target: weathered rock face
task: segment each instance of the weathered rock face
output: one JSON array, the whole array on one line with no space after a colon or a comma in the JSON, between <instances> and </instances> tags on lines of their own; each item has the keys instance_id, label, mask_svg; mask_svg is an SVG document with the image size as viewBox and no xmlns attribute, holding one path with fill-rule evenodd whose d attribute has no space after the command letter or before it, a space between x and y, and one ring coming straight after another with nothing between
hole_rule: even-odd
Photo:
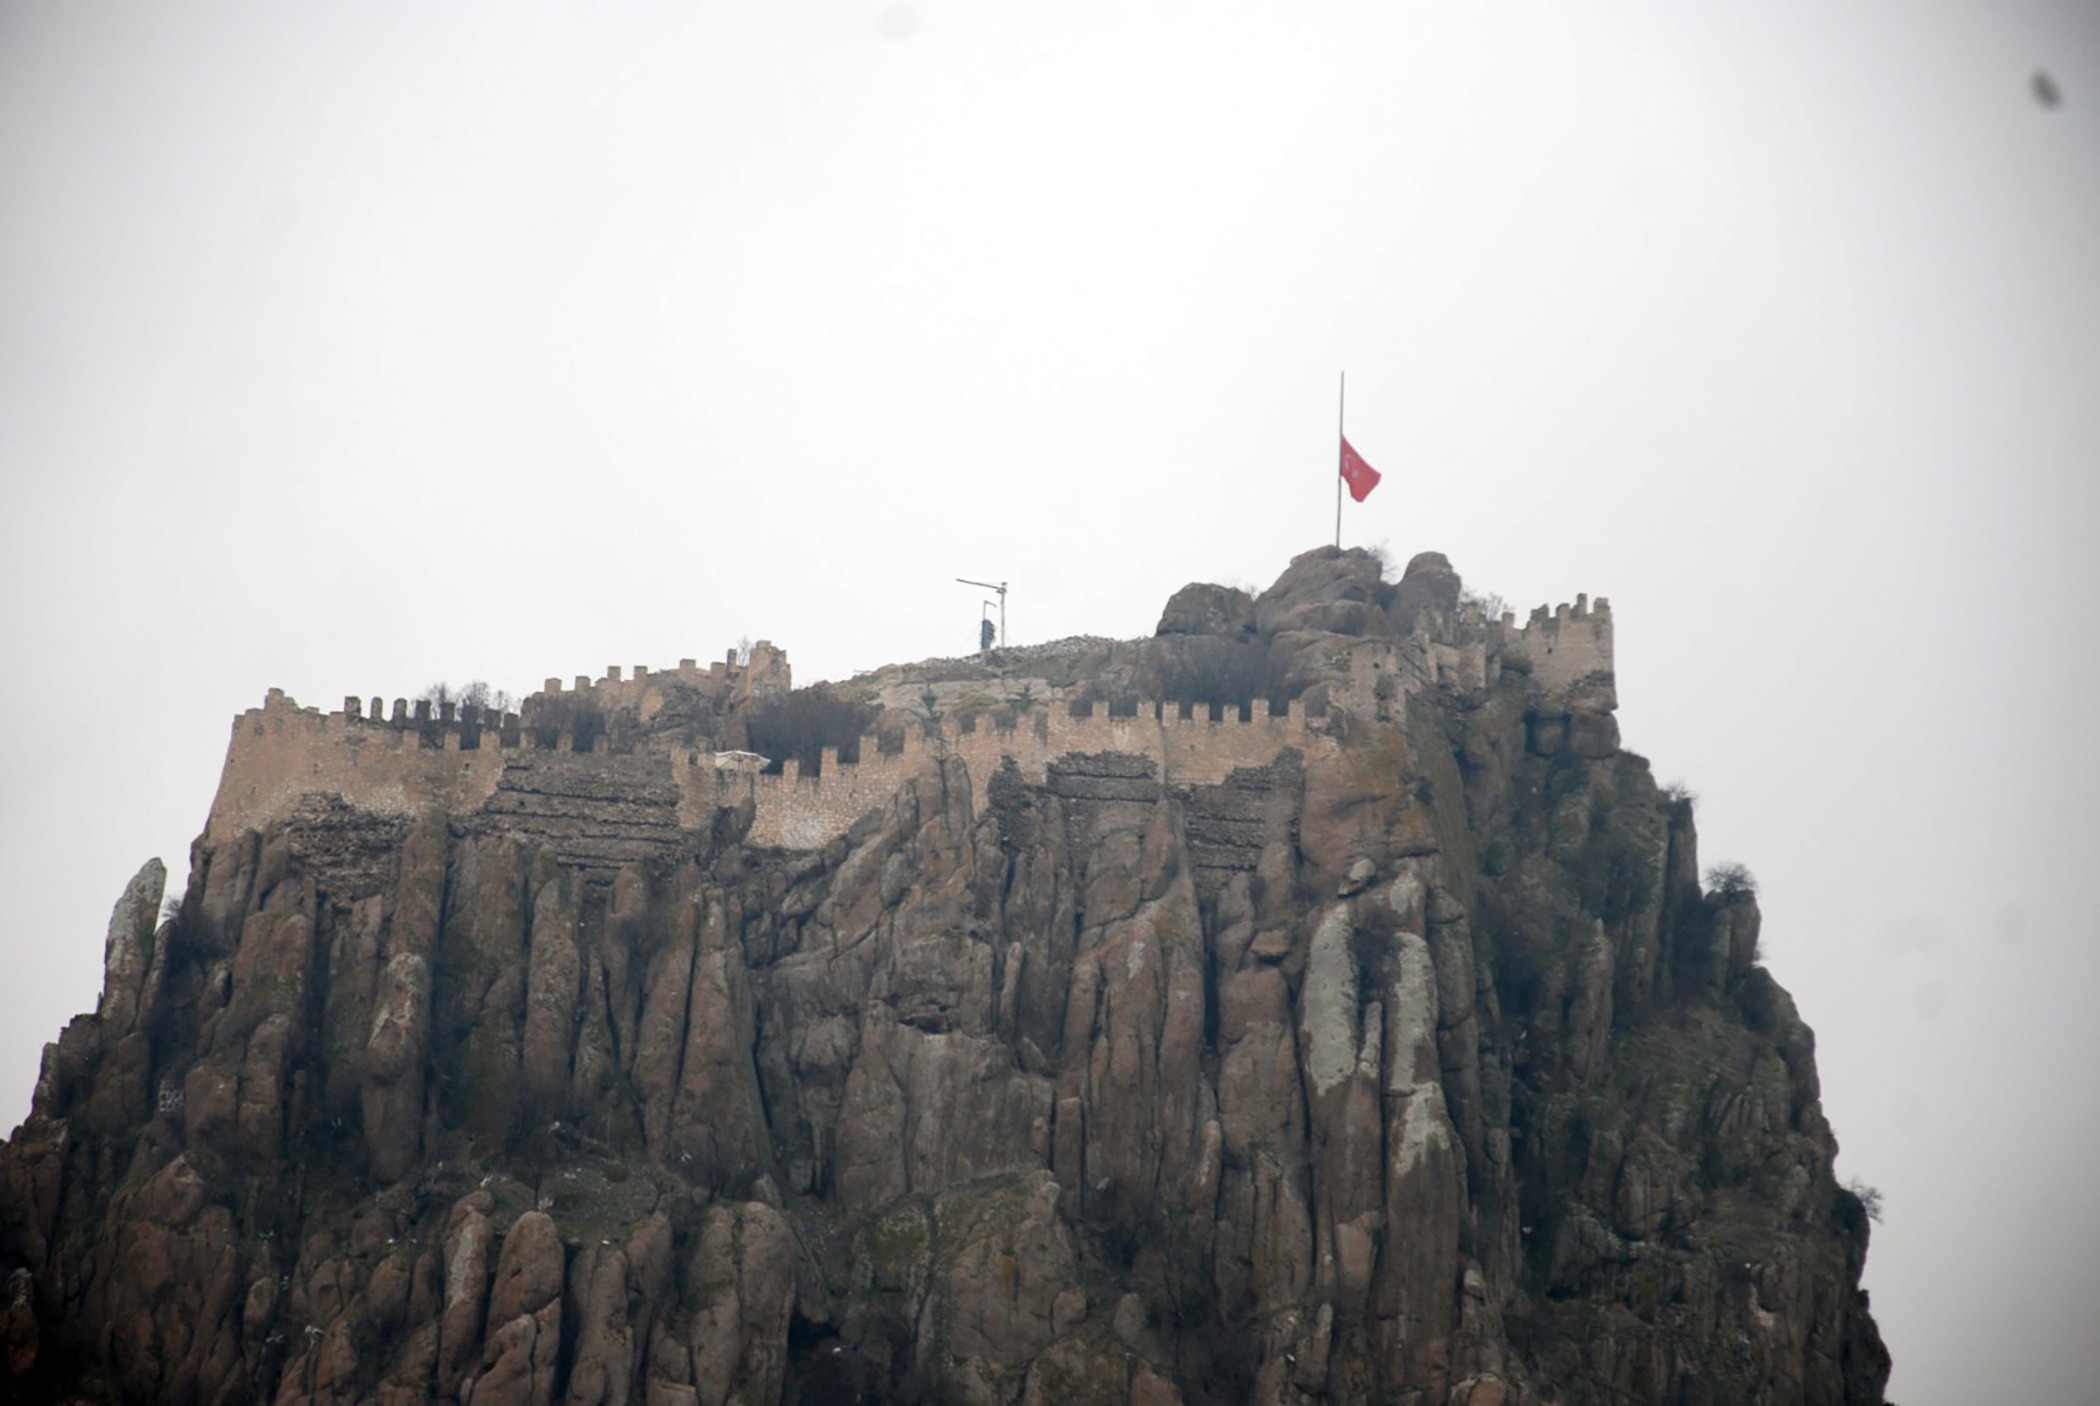
<instances>
[{"instance_id":1,"label":"weathered rock face","mask_svg":"<svg viewBox=\"0 0 2100 1406\"><path fill-rule=\"evenodd\" d=\"M1434 551L1419 553L1410 560L1388 603L1388 611L1397 629L1404 633L1413 629L1424 611L1452 612L1458 608L1461 595L1461 580L1444 555Z\"/></svg>"},{"instance_id":2,"label":"weathered rock face","mask_svg":"<svg viewBox=\"0 0 2100 1406\"><path fill-rule=\"evenodd\" d=\"M1193 583L1177 591L1167 602L1155 631L1157 635L1185 634L1236 637L1253 635L1257 629L1255 602L1246 592L1235 588L1205 583Z\"/></svg>"},{"instance_id":3,"label":"weathered rock face","mask_svg":"<svg viewBox=\"0 0 2100 1406\"><path fill-rule=\"evenodd\" d=\"M1388 633L1381 607L1390 590L1382 584L1379 560L1363 550L1323 547L1300 555L1254 604L1259 629L1274 635L1298 631L1319 631L1345 635Z\"/></svg>"},{"instance_id":4,"label":"weathered rock face","mask_svg":"<svg viewBox=\"0 0 2100 1406\"><path fill-rule=\"evenodd\" d=\"M620 856L564 834L551 802L525 827L434 813L407 824L316 801L286 824L198 850L179 916L155 926L163 873L149 864L112 914L102 1001L50 1047L31 1119L0 1152L0 1389L23 1400L529 1403L940 1402L1878 1402L1888 1363L1857 1285L1868 1237L1863 1208L1834 1182L1808 1030L1756 957L1755 900L1700 892L1692 816L1595 722L1576 746L1568 708L1542 714L1525 675L1343 690L1366 644L1413 636L1457 610L1457 576L1430 553L1393 589L1360 552L1305 555L1260 600L1178 592L1180 633L1244 635L1300 672L1335 669L1337 757L1243 770L1223 786L1173 786L1144 757L1067 756L1033 786L1008 766L979 810L960 762L933 760L884 807L818 852L747 846L748 809Z\"/></svg>"}]
</instances>

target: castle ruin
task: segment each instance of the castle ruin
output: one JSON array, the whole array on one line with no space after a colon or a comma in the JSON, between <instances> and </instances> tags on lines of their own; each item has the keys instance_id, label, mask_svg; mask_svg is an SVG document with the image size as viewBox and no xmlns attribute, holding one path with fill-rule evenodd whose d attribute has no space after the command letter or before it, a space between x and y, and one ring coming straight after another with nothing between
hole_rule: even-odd
<instances>
[{"instance_id":1,"label":"castle ruin","mask_svg":"<svg viewBox=\"0 0 2100 1406\"><path fill-rule=\"evenodd\" d=\"M628 712L646 724L663 708L674 686L735 705L789 691L787 655L766 641L704 669L688 658L673 670L609 667L602 678L577 677L570 689L553 677L515 713L394 699L389 717L378 698L347 697L340 712L305 708L278 689L236 719L205 839L217 843L286 818L316 798L330 797L359 811L404 818L437 807L484 829L554 838L579 861L603 868L677 847L683 835L709 828L720 808L752 803L751 843L797 850L818 849L889 800L905 782L938 758L964 761L980 812L993 774L1010 759L1024 780L1039 785L1059 758L1110 754L1144 759L1166 785L1217 786L1242 769L1268 767L1290 749L1310 763L1340 748L1334 714L1393 718L1409 694L1426 687L1484 694L1509 674L1525 674L1535 735L1549 749L1577 718L1616 734L1609 602L1578 596L1574 604L1535 610L1526 624L1460 615L1425 617L1406 638L1350 639L1332 685L1301 702L1223 712L1163 699L1112 712L1077 689L1057 691L1022 711L975 717L926 718L898 733L866 738L855 761L827 747L813 775L791 758L774 774L753 754L697 748L662 730L619 740L578 730L561 700L580 700L599 713Z\"/></svg>"}]
</instances>

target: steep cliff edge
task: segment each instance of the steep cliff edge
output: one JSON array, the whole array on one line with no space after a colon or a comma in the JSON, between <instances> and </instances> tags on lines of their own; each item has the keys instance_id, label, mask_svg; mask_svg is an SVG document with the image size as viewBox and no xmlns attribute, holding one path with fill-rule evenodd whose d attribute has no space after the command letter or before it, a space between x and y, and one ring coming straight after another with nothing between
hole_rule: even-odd
<instances>
[{"instance_id":1,"label":"steep cliff edge","mask_svg":"<svg viewBox=\"0 0 2100 1406\"><path fill-rule=\"evenodd\" d=\"M924 735L865 814L755 832L797 788L726 790L705 811L653 768L649 740L513 756L465 801L378 805L353 782L300 791L250 829L217 807L176 916L159 922L163 869L149 863L112 913L102 1000L49 1047L30 1119L0 1151L0 1391L22 1400L332 1403L1119 1402L1878 1402L1889 1365L1858 1285L1869 1230L1862 1206L1835 1182L1808 1029L1757 958L1754 895L1701 889L1692 811L1618 743L1605 607L1490 620L1433 553L1391 584L1362 552L1306 553L1260 598L1206 585L1176 593L1154 638L880 671L861 692ZM1253 754L1233 707L1256 694L1293 700ZM1058 750L1094 710L1125 749ZM1183 732L1147 687L1197 698ZM748 698L717 710L729 743ZM1007 729L963 730L974 706Z\"/></svg>"}]
</instances>

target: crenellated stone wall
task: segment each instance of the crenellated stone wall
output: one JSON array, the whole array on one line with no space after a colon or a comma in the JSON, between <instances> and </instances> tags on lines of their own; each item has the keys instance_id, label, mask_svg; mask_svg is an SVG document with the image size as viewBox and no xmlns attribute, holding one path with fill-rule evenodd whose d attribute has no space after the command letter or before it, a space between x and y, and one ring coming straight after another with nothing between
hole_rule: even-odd
<instances>
[{"instance_id":1,"label":"crenellated stone wall","mask_svg":"<svg viewBox=\"0 0 2100 1406\"><path fill-rule=\"evenodd\" d=\"M1301 712L1241 718L1235 711L1214 722L1203 709L1185 717L1175 704L1141 704L1133 716L1110 716L1105 706L1078 717L1059 701L1000 728L983 719L970 731L955 723L905 732L900 750L884 754L867 738L858 762L841 763L834 748L825 748L817 774L805 776L792 758L780 774L763 775L707 752L687 752L682 780L681 823L698 827L719 807L754 798L756 815L750 837L754 843L792 848L816 848L889 799L905 781L935 758L960 757L968 766L976 808L985 807L989 781L1003 759L1012 758L1026 781L1041 784L1051 761L1067 755L1114 753L1144 757L1154 763L1162 780L1177 785L1220 784L1238 768L1269 766L1288 748L1312 758L1335 750L1336 740Z\"/></svg>"},{"instance_id":2,"label":"crenellated stone wall","mask_svg":"<svg viewBox=\"0 0 2100 1406\"><path fill-rule=\"evenodd\" d=\"M1525 627L1516 628L1513 613L1502 616L1499 644L1503 652L1520 651L1529 660L1533 690L1548 698L1593 711L1612 711L1616 705L1613 665L1613 624L1609 601L1601 597L1592 605L1587 595L1578 594L1572 607L1564 602L1550 610L1543 605L1534 609Z\"/></svg>"},{"instance_id":3,"label":"crenellated stone wall","mask_svg":"<svg viewBox=\"0 0 2100 1406\"><path fill-rule=\"evenodd\" d=\"M836 748L825 748L812 775L791 758L780 773L763 774L752 754L689 749L660 738L644 738L629 753L577 752L568 733L546 749L533 729L442 718L425 727L364 720L354 708L323 715L273 688L262 706L237 718L206 837L215 842L287 817L308 793L329 793L362 810L407 816L437 805L458 815L500 815L498 788L522 760L536 753L558 755L566 772L598 768L676 786L678 825L698 831L710 822L716 808L755 799L754 843L791 848L816 848L889 799L903 782L935 758L958 757L967 762L980 809L993 771L1010 756L1030 782L1041 782L1052 759L1069 754L1120 753L1149 758L1165 781L1184 784L1221 784L1236 768L1266 766L1291 747L1311 757L1337 745L1300 711L1211 719L1203 708L1186 717L1176 704L1141 704L1134 715L1111 717L1105 704L1078 715L1061 699L1001 726L986 718L903 730L897 750L884 753L876 736L865 738L858 761L841 762Z\"/></svg>"},{"instance_id":4,"label":"crenellated stone wall","mask_svg":"<svg viewBox=\"0 0 2100 1406\"><path fill-rule=\"evenodd\" d=\"M610 664L601 679L579 674L567 690L558 676L545 679L540 696L574 696L586 699L604 712L631 711L645 724L663 707L669 686L688 687L708 696L743 702L790 691L793 679L786 654L767 640L760 640L742 658L735 648L703 670L693 658L681 659L676 669L651 671L648 665L636 664L629 670Z\"/></svg>"},{"instance_id":5,"label":"crenellated stone wall","mask_svg":"<svg viewBox=\"0 0 2100 1406\"><path fill-rule=\"evenodd\" d=\"M763 774L764 758L688 748L664 736L644 736L614 756L602 735L579 751L573 734L520 726L519 716L395 699L389 720L379 699L346 698L343 711L323 714L272 688L263 705L236 718L206 837L215 842L284 818L310 793L332 794L365 811L406 816L435 807L500 825L504 804L493 803L508 766L533 753L567 754L562 774L599 767L676 791L676 826L704 830L719 807L753 799L753 842L790 848L818 847L888 800L903 782L937 757L959 757L968 764L979 808L1001 759L1012 758L1028 781L1039 783L1057 757L1116 753L1149 759L1167 784L1216 786L1242 768L1266 767L1293 748L1308 762L1338 747L1329 727L1295 705L1212 721L1206 710L1153 701L1124 716L1054 697L1005 720L952 718L906 729L889 752L870 736L851 763L827 748L810 776L791 759L780 773ZM1609 713L1615 706L1610 605L1579 595L1573 605L1537 609L1521 629L1509 613L1498 621L1423 622L1409 639L1336 639L1346 651L1329 697L1340 710L1368 717L1390 715L1393 700L1427 687L1477 693L1495 686L1506 669L1523 670L1540 713ZM764 642L702 670L690 659L667 671L610 667L603 678L578 677L572 690L553 678L533 700L586 696L604 713L631 712L646 724L674 684L739 702L787 691L792 680L785 653Z\"/></svg>"},{"instance_id":6,"label":"crenellated stone wall","mask_svg":"<svg viewBox=\"0 0 2100 1406\"><path fill-rule=\"evenodd\" d=\"M302 707L280 689L271 689L261 707L248 710L234 720L226 761L206 829L206 840L216 843L287 816L307 793L333 793L359 808L386 814L415 815L435 804L460 813L478 808L493 793L507 752L529 742L511 717L509 726L474 726L457 717L431 719L428 728L408 720L405 702L397 702L398 724L365 717L353 698L342 712L328 713ZM421 716L429 719L429 704L419 704Z\"/></svg>"}]
</instances>

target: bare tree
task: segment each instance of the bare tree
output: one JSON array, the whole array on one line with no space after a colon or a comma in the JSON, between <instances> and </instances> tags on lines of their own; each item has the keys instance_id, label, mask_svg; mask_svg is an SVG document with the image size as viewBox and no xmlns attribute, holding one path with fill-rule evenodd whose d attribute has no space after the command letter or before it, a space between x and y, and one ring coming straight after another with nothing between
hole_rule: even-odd
<instances>
[{"instance_id":1,"label":"bare tree","mask_svg":"<svg viewBox=\"0 0 2100 1406\"><path fill-rule=\"evenodd\" d=\"M1756 895L1757 881L1751 871L1740 863L1729 862L1710 866L1705 873L1705 885L1709 892L1724 898Z\"/></svg>"}]
</instances>

